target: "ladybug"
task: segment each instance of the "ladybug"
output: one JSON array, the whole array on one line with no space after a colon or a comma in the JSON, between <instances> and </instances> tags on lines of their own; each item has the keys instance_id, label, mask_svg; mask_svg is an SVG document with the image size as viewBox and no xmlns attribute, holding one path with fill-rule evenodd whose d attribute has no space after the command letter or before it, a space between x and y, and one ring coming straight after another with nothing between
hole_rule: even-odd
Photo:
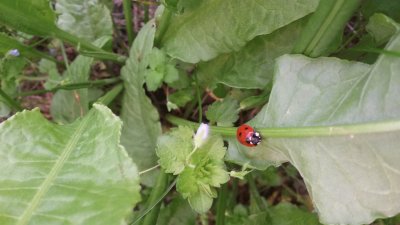
<instances>
[{"instance_id":1,"label":"ladybug","mask_svg":"<svg viewBox=\"0 0 400 225\"><path fill-rule=\"evenodd\" d=\"M244 145L250 147L254 147L260 144L262 139L259 132L255 131L252 127L246 124L242 124L244 125L239 126L237 130L236 136L239 142Z\"/></svg>"}]
</instances>

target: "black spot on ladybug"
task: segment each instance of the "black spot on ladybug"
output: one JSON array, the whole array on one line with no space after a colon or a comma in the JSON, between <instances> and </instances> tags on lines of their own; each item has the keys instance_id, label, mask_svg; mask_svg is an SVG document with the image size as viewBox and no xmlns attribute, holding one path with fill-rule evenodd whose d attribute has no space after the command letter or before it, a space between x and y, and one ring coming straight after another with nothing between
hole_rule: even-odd
<instances>
[{"instance_id":1,"label":"black spot on ladybug","mask_svg":"<svg viewBox=\"0 0 400 225\"><path fill-rule=\"evenodd\" d=\"M243 129L247 130L250 128L246 127Z\"/></svg>"},{"instance_id":2,"label":"black spot on ladybug","mask_svg":"<svg viewBox=\"0 0 400 225\"><path fill-rule=\"evenodd\" d=\"M242 136L242 133L241 132L237 135Z\"/></svg>"}]
</instances>

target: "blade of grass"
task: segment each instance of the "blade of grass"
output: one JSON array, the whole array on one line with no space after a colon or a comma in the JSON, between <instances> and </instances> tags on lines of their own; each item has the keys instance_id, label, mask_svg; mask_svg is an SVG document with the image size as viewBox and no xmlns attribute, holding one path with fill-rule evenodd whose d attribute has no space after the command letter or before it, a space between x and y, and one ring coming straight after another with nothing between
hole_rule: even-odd
<instances>
[{"instance_id":1,"label":"blade of grass","mask_svg":"<svg viewBox=\"0 0 400 225\"><path fill-rule=\"evenodd\" d=\"M133 22L132 5L132 1L130 0L123 0L123 9L125 20L125 24L128 37L128 42L130 47L131 46L134 39L133 26Z\"/></svg>"}]
</instances>

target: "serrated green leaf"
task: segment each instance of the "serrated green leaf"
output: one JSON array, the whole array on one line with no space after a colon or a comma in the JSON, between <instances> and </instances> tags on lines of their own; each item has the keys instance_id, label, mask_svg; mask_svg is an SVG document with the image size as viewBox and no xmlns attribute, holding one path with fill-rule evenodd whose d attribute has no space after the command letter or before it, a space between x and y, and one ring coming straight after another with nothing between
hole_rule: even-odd
<instances>
[{"instance_id":1,"label":"serrated green leaf","mask_svg":"<svg viewBox=\"0 0 400 225\"><path fill-rule=\"evenodd\" d=\"M179 72L174 65L170 64L167 64L165 68L165 73L164 80L167 84L171 84L179 79Z\"/></svg>"},{"instance_id":2,"label":"serrated green leaf","mask_svg":"<svg viewBox=\"0 0 400 225\"><path fill-rule=\"evenodd\" d=\"M122 102L122 106L121 117L124 123L121 139L122 143L141 171L152 167L157 164L157 158L155 151L157 138L161 135L161 127L157 110L151 103L150 99L146 95L143 87L145 71L148 65L147 56L152 50L155 31L155 25L153 19L141 29L131 48L129 59L126 61L126 65L122 68L121 75L124 82L125 91ZM148 185L152 185L155 180L155 173L148 173L142 178L142 182Z\"/></svg>"},{"instance_id":3,"label":"serrated green leaf","mask_svg":"<svg viewBox=\"0 0 400 225\"><path fill-rule=\"evenodd\" d=\"M159 137L157 143L157 154L159 158L159 162L162 168L168 173L172 173L176 175L182 172L185 167L186 161L187 158L194 147L192 138L194 134L191 128L185 127L180 127L176 129L174 129L170 132Z\"/></svg>"},{"instance_id":4,"label":"serrated green leaf","mask_svg":"<svg viewBox=\"0 0 400 225\"><path fill-rule=\"evenodd\" d=\"M158 89L161 86L164 76L163 72L161 72L154 70L146 70L145 77L146 85L148 90L150 91L154 91Z\"/></svg>"},{"instance_id":5,"label":"serrated green leaf","mask_svg":"<svg viewBox=\"0 0 400 225\"><path fill-rule=\"evenodd\" d=\"M125 224L124 219L138 201L140 200L138 174L136 167L119 143L120 130L122 125L121 121L107 108L101 105L94 105L94 107L86 117L68 126L61 126L50 123L40 114L39 110L20 112L0 125L0 162L0 187L0 197L2 204L0 204L0 224L5 225L39 224L43 225L72 224Z\"/></svg>"},{"instance_id":6,"label":"serrated green leaf","mask_svg":"<svg viewBox=\"0 0 400 225\"><path fill-rule=\"evenodd\" d=\"M173 103L180 107L182 107L184 106L190 101L194 98L194 90L190 88L191 89L183 89L176 92L168 96L168 100Z\"/></svg>"},{"instance_id":7,"label":"serrated green leaf","mask_svg":"<svg viewBox=\"0 0 400 225\"><path fill-rule=\"evenodd\" d=\"M217 83L221 83L228 86L238 88L254 89L258 88L263 90L272 80L275 59L284 54L290 53L294 45L294 40L298 37L308 18L308 17L296 21L275 31L270 34L257 37L250 41L239 51L220 55L214 59L207 62L199 63L198 68L198 74L199 80L212 88Z\"/></svg>"},{"instance_id":8,"label":"serrated green leaf","mask_svg":"<svg viewBox=\"0 0 400 225\"><path fill-rule=\"evenodd\" d=\"M249 152L240 147L236 152L229 151L229 158L234 157L260 167L289 161L297 168L304 179L317 211L320 215L321 222L329 224L360 224L369 223L378 217L390 217L400 212L400 194L396 191L400 186L399 165L400 155L398 151L400 146L399 131L374 132L373 126L368 133L362 134L355 131L346 135L296 138L265 138L262 144ZM279 59L277 63L276 78L269 103L250 124L265 127L306 127L348 124L348 125L387 121L396 121L400 119L400 101L398 97L400 90L400 80L397 72L400 67L400 58L382 54L374 65L370 65L331 58L310 59L300 55L287 55ZM385 49L392 51L400 51L400 34L396 33Z\"/></svg>"},{"instance_id":9,"label":"serrated green leaf","mask_svg":"<svg viewBox=\"0 0 400 225\"><path fill-rule=\"evenodd\" d=\"M211 207L212 199L216 197L215 187L218 187L229 180L229 175L225 168L225 165L223 159L226 151L222 140L220 137L210 136L203 145L193 153L187 162L183 171L178 177L177 185L177 189L185 199L186 197L193 209L200 213L207 211Z\"/></svg>"},{"instance_id":10,"label":"serrated green leaf","mask_svg":"<svg viewBox=\"0 0 400 225\"><path fill-rule=\"evenodd\" d=\"M92 41L104 36L111 36L113 32L111 14L108 8L97 0L58 0L55 5L56 11L59 15L57 23L58 27L81 38Z\"/></svg>"},{"instance_id":11,"label":"serrated green leaf","mask_svg":"<svg viewBox=\"0 0 400 225\"><path fill-rule=\"evenodd\" d=\"M187 10L183 14L173 16L165 33L162 38L161 42L167 54L186 62L195 63L209 60L222 53L227 53L238 50L242 47L250 40L259 35L268 34L312 12L316 8L318 1L314 0L278 1L245 1L235 0L226 2L222 0L203 0L201 4L192 10Z\"/></svg>"},{"instance_id":12,"label":"serrated green leaf","mask_svg":"<svg viewBox=\"0 0 400 225\"><path fill-rule=\"evenodd\" d=\"M216 123L220 126L232 126L235 121L239 118L238 114L239 112L239 104L237 100L233 99L233 98L228 97L226 98L222 100L224 101L217 101L212 104L209 106L207 111L206 112L206 116L208 120L212 123Z\"/></svg>"}]
</instances>

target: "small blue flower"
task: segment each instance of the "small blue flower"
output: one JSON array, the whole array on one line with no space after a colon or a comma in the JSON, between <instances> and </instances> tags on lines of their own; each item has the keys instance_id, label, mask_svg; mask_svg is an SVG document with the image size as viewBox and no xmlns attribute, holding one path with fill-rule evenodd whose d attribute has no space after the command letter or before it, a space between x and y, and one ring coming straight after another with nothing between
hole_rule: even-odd
<instances>
[{"instance_id":1,"label":"small blue flower","mask_svg":"<svg viewBox=\"0 0 400 225\"><path fill-rule=\"evenodd\" d=\"M16 57L20 56L20 53L18 49L11 49L13 50L9 50L7 54L12 56Z\"/></svg>"}]
</instances>

